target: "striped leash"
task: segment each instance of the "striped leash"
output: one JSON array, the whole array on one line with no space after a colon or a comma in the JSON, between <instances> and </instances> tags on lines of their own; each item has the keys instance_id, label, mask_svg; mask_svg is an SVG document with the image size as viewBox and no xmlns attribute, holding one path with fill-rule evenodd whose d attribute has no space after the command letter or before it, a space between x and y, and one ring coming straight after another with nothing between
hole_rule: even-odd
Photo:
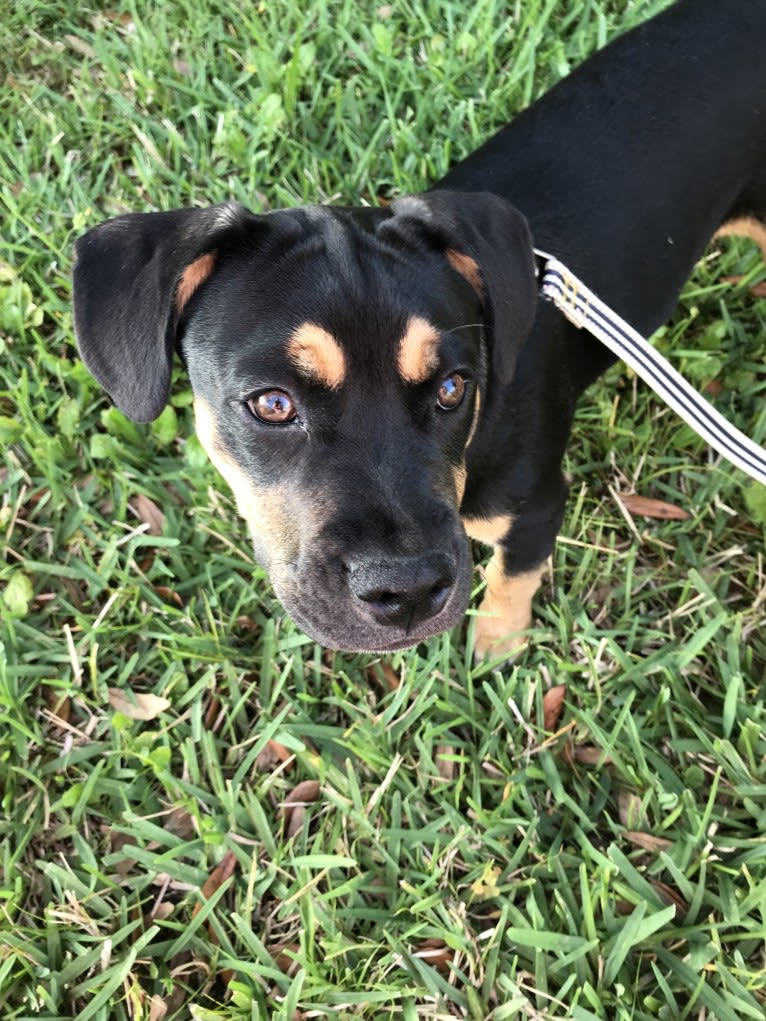
<instances>
[{"instance_id":1,"label":"striped leash","mask_svg":"<svg viewBox=\"0 0 766 1021\"><path fill-rule=\"evenodd\" d=\"M716 451L757 481L766 484L766 451L732 425L700 394L635 330L586 287L566 266L550 255L535 249L535 254L544 261L541 286L542 293L577 327L586 329L623 361L663 399L665 403Z\"/></svg>"}]
</instances>

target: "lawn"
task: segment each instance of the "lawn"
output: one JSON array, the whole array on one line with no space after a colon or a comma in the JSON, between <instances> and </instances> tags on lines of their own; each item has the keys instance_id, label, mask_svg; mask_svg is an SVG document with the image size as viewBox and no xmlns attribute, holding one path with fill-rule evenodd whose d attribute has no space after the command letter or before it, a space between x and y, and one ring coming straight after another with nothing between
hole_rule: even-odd
<instances>
[{"instance_id":1,"label":"lawn","mask_svg":"<svg viewBox=\"0 0 766 1021\"><path fill-rule=\"evenodd\" d=\"M105 1021L396 1018L761 1021L766 1015L766 491L718 459L618 366L583 399L568 457L573 493L526 648L513 664L472 663L472 618L454 632L392 657L334 655L311 643L287 618L254 560L231 497L194 437L188 384L179 368L169 409L152 425L137 427L115 410L76 358L70 305L72 241L88 226L120 212L239 200L257 211L309 202L371 203L422 189L603 42L666 5L664 0L396 0L388 4L333 0L123 2L85 7L66 0L4 0L0 21L0 214L3 224L0 269L0 1012L3 1019ZM766 271L751 244L739 241L711 246L657 342L734 423L765 442ZM676 510L672 517L647 517L635 494ZM484 584L477 569L473 607Z\"/></svg>"}]
</instances>

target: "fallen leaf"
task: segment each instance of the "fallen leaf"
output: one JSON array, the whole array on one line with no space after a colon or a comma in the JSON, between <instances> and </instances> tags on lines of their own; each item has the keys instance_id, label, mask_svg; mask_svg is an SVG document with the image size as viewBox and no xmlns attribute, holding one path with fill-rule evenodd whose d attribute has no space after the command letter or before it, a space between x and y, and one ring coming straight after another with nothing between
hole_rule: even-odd
<instances>
[{"instance_id":1,"label":"fallen leaf","mask_svg":"<svg viewBox=\"0 0 766 1021\"><path fill-rule=\"evenodd\" d=\"M611 765L613 760L609 756L605 756L603 749L594 746L584 745L574 745L569 752L572 760L585 765L597 765L603 762L604 765Z\"/></svg>"},{"instance_id":2,"label":"fallen leaf","mask_svg":"<svg viewBox=\"0 0 766 1021\"><path fill-rule=\"evenodd\" d=\"M724 387L720 380L712 379L703 387L703 392L717 398L724 391Z\"/></svg>"},{"instance_id":3,"label":"fallen leaf","mask_svg":"<svg viewBox=\"0 0 766 1021\"><path fill-rule=\"evenodd\" d=\"M179 594L169 587L160 585L156 585L152 587L158 595L167 602L172 602L179 607L183 607L183 601Z\"/></svg>"},{"instance_id":4,"label":"fallen leaf","mask_svg":"<svg viewBox=\"0 0 766 1021\"><path fill-rule=\"evenodd\" d=\"M662 520L688 520L691 515L681 507L656 499L644 497L637 494L619 494L619 499L630 513L641 516Z\"/></svg>"},{"instance_id":5,"label":"fallen leaf","mask_svg":"<svg viewBox=\"0 0 766 1021\"><path fill-rule=\"evenodd\" d=\"M294 942L281 944L269 948L269 953L280 971L289 976L296 971L300 964L300 945Z\"/></svg>"},{"instance_id":6,"label":"fallen leaf","mask_svg":"<svg viewBox=\"0 0 766 1021\"><path fill-rule=\"evenodd\" d=\"M45 689L45 697L47 706L51 714L57 720L65 724L69 722L71 714L71 700L66 694L48 685Z\"/></svg>"},{"instance_id":7,"label":"fallen leaf","mask_svg":"<svg viewBox=\"0 0 766 1021\"><path fill-rule=\"evenodd\" d=\"M293 752L280 743L274 740L269 740L256 757L255 762L255 769L259 772L270 772L277 763L282 764L284 771L289 771L292 767L295 756Z\"/></svg>"},{"instance_id":8,"label":"fallen leaf","mask_svg":"<svg viewBox=\"0 0 766 1021\"><path fill-rule=\"evenodd\" d=\"M679 914L686 915L688 912L689 906L679 891L667 884L658 880L650 879L649 881L651 885L658 893L663 901L668 904L674 904L679 910Z\"/></svg>"},{"instance_id":9,"label":"fallen leaf","mask_svg":"<svg viewBox=\"0 0 766 1021\"><path fill-rule=\"evenodd\" d=\"M414 956L425 961L437 970L441 975L449 974L454 956L454 952L448 947L444 941L436 938L428 938L415 947Z\"/></svg>"},{"instance_id":10,"label":"fallen leaf","mask_svg":"<svg viewBox=\"0 0 766 1021\"><path fill-rule=\"evenodd\" d=\"M235 623L237 626L247 633L251 633L258 630L259 626L258 622L250 616L246 615L241 615L236 618Z\"/></svg>"},{"instance_id":11,"label":"fallen leaf","mask_svg":"<svg viewBox=\"0 0 766 1021\"><path fill-rule=\"evenodd\" d=\"M766 281L762 281L750 286L749 290L752 296L761 298L762 297L766 297ZM740 275L728 275L722 277L721 280L726 283L737 284L741 282L744 276Z\"/></svg>"},{"instance_id":12,"label":"fallen leaf","mask_svg":"<svg viewBox=\"0 0 766 1021\"><path fill-rule=\"evenodd\" d=\"M151 922L158 920L164 920L172 916L175 909L174 903L169 901L163 901L155 905L147 919Z\"/></svg>"},{"instance_id":13,"label":"fallen leaf","mask_svg":"<svg viewBox=\"0 0 766 1021\"><path fill-rule=\"evenodd\" d=\"M148 534L154 536L158 536L162 534L164 525L164 514L156 503L143 493L138 493L129 505L141 522L148 525Z\"/></svg>"},{"instance_id":14,"label":"fallen leaf","mask_svg":"<svg viewBox=\"0 0 766 1021\"><path fill-rule=\"evenodd\" d=\"M299 832L303 824L306 806L316 801L320 792L320 785L318 781L312 780L307 780L299 783L287 797L280 808L279 812L282 818L285 835L289 839Z\"/></svg>"},{"instance_id":15,"label":"fallen leaf","mask_svg":"<svg viewBox=\"0 0 766 1021\"><path fill-rule=\"evenodd\" d=\"M434 759L439 776L446 781L453 780L457 772L457 763L453 758L455 751L454 747L447 745L441 745L437 747Z\"/></svg>"},{"instance_id":16,"label":"fallen leaf","mask_svg":"<svg viewBox=\"0 0 766 1021\"><path fill-rule=\"evenodd\" d=\"M168 1007L164 1000L155 995L150 999L150 1007L148 1021L163 1021L167 1014Z\"/></svg>"},{"instance_id":17,"label":"fallen leaf","mask_svg":"<svg viewBox=\"0 0 766 1021\"><path fill-rule=\"evenodd\" d=\"M400 679L390 662L384 659L380 664L381 669L390 691L397 690L400 684Z\"/></svg>"},{"instance_id":18,"label":"fallen leaf","mask_svg":"<svg viewBox=\"0 0 766 1021\"><path fill-rule=\"evenodd\" d=\"M548 732L555 732L558 728L563 708L563 704L566 693L566 685L556 685L547 690L543 697L543 703L544 729Z\"/></svg>"},{"instance_id":19,"label":"fallen leaf","mask_svg":"<svg viewBox=\"0 0 766 1021\"><path fill-rule=\"evenodd\" d=\"M645 850L655 852L666 850L672 847L672 842L664 838L658 837L650 833L640 831L626 830L624 834L625 838Z\"/></svg>"},{"instance_id":20,"label":"fallen leaf","mask_svg":"<svg viewBox=\"0 0 766 1021\"><path fill-rule=\"evenodd\" d=\"M618 796L618 812L621 824L627 829L634 830L639 829L645 820L645 815L641 798L637 795L624 789L620 789Z\"/></svg>"},{"instance_id":21,"label":"fallen leaf","mask_svg":"<svg viewBox=\"0 0 766 1021\"><path fill-rule=\"evenodd\" d=\"M233 873L236 867L237 860L233 852L227 851L219 864L211 872L201 888L201 900L196 903L192 912L192 919L196 916L203 906L203 901L208 900L226 881ZM217 938L212 930L210 930L211 940L217 944Z\"/></svg>"},{"instance_id":22,"label":"fallen leaf","mask_svg":"<svg viewBox=\"0 0 766 1021\"><path fill-rule=\"evenodd\" d=\"M287 747L272 739L268 740L268 746L271 750L278 761L285 762L294 757L294 752L290 751ZM303 783L313 784L316 781L304 781ZM303 784L299 784L295 790L297 791Z\"/></svg>"},{"instance_id":23,"label":"fallen leaf","mask_svg":"<svg viewBox=\"0 0 766 1021\"><path fill-rule=\"evenodd\" d=\"M64 40L71 49L79 55L94 61L97 60L97 55L94 49L82 39L72 34L67 34L63 36Z\"/></svg>"},{"instance_id":24,"label":"fallen leaf","mask_svg":"<svg viewBox=\"0 0 766 1021\"><path fill-rule=\"evenodd\" d=\"M163 829L184 840L188 840L195 836L197 832L192 815L187 809L180 807L176 807L169 812L165 818Z\"/></svg>"},{"instance_id":25,"label":"fallen leaf","mask_svg":"<svg viewBox=\"0 0 766 1021\"><path fill-rule=\"evenodd\" d=\"M108 691L108 700L113 709L134 720L145 721L151 721L170 707L170 703L168 699L148 693L137 693L129 690L110 687Z\"/></svg>"}]
</instances>

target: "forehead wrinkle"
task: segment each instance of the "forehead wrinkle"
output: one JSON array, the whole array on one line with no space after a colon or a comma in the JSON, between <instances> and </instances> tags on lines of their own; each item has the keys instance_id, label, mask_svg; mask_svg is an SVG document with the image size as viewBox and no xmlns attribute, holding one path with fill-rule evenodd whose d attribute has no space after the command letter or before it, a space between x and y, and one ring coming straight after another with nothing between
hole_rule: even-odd
<instances>
[{"instance_id":1,"label":"forehead wrinkle","mask_svg":"<svg viewBox=\"0 0 766 1021\"><path fill-rule=\"evenodd\" d=\"M406 383L417 384L425 382L437 368L439 363L438 350L441 337L436 327L421 316L411 316L408 321L399 343L397 358L397 367L400 375Z\"/></svg>"},{"instance_id":2,"label":"forehead wrinkle","mask_svg":"<svg viewBox=\"0 0 766 1021\"><path fill-rule=\"evenodd\" d=\"M346 375L346 361L344 351L335 337L327 329L308 321L299 325L292 333L286 342L286 351L288 358L297 370L306 376L312 381L320 383L332 389L338 389L344 382Z\"/></svg>"}]
</instances>

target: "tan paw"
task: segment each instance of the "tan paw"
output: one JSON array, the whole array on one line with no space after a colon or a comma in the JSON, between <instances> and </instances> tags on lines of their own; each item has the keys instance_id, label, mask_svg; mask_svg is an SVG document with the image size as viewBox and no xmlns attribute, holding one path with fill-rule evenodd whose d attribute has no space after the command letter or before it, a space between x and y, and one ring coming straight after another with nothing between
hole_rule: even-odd
<instances>
[{"instance_id":1,"label":"tan paw","mask_svg":"<svg viewBox=\"0 0 766 1021\"><path fill-rule=\"evenodd\" d=\"M516 655L528 640L524 633L532 624L532 599L539 586L544 569L544 564L538 569L518 575L506 576L494 556L486 568L487 587L485 596L479 608L475 630L474 653L477 660L486 657L493 659L505 658L509 659Z\"/></svg>"},{"instance_id":2,"label":"tan paw","mask_svg":"<svg viewBox=\"0 0 766 1021\"><path fill-rule=\"evenodd\" d=\"M511 659L524 647L529 637L523 633L531 624L531 613L527 614L527 619L511 623L507 618L502 618L485 611L483 602L478 614L486 613L477 617L474 635L474 658L479 661L485 658L492 659Z\"/></svg>"}]
</instances>

